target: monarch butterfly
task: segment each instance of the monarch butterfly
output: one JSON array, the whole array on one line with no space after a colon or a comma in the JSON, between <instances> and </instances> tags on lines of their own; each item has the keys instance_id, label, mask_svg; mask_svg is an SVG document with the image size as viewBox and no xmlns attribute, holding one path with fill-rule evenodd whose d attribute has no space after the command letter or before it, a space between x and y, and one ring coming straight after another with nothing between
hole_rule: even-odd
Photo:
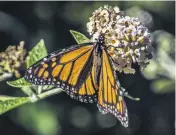
<instances>
[{"instance_id":1,"label":"monarch butterfly","mask_svg":"<svg viewBox=\"0 0 176 135\"><path fill-rule=\"evenodd\" d=\"M123 126L128 127L128 119L127 108L125 102L123 98L123 92L118 83L117 77L114 70L112 66L112 59L107 50L107 46L105 46L104 39L104 35L100 35L96 43L85 43L81 45L76 45L69 48L54 52L50 54L46 57L42 59L27 69L24 78L28 81L36 85L53 85L57 87L61 87L70 97L79 101L89 103L97 103L100 112L104 114L111 113L118 118Z\"/></svg>"}]
</instances>

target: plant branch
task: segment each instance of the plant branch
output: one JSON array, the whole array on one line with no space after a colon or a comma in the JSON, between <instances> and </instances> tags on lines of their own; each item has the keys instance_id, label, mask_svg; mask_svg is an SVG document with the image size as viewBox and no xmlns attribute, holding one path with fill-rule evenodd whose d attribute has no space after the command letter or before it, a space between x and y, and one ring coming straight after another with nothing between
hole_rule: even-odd
<instances>
[{"instance_id":1,"label":"plant branch","mask_svg":"<svg viewBox=\"0 0 176 135\"><path fill-rule=\"evenodd\" d=\"M31 97L29 97L29 98L31 102L35 102L39 100L43 99L52 95L58 94L59 93L63 91L61 88L56 88L52 89L48 91L42 93L38 95L34 95Z\"/></svg>"}]
</instances>

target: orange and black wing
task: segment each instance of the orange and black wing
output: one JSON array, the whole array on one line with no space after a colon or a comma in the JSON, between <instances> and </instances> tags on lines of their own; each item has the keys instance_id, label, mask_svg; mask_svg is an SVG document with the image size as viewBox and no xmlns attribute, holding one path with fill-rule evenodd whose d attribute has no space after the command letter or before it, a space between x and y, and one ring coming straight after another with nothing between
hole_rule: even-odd
<instances>
[{"instance_id":1,"label":"orange and black wing","mask_svg":"<svg viewBox=\"0 0 176 135\"><path fill-rule=\"evenodd\" d=\"M119 84L118 84L116 76L112 67L111 61L105 49L102 49L102 64L101 68L99 84L98 103L98 107L100 112L104 114L109 113L107 112L111 113L117 117L120 121L123 126L127 127L128 125L128 119L127 108L125 102L123 98L123 93L120 88Z\"/></svg>"},{"instance_id":2,"label":"orange and black wing","mask_svg":"<svg viewBox=\"0 0 176 135\"><path fill-rule=\"evenodd\" d=\"M89 71L88 75L85 80L86 81L82 81L82 83L80 82L81 83L81 87L80 87L76 90L74 91L74 95L78 95L74 97L76 98L76 99L82 102L90 103L94 103L97 102L97 97L98 93L97 95L98 91L97 93L98 89L98 86L96 85L95 76L95 63L93 63L93 66L92 66L90 71Z\"/></svg>"},{"instance_id":3,"label":"orange and black wing","mask_svg":"<svg viewBox=\"0 0 176 135\"><path fill-rule=\"evenodd\" d=\"M87 44L89 43L82 45L77 45L70 48L59 51L54 52L49 55L30 67L26 72L24 78L28 81L36 85L54 85L54 86L63 88L66 92L69 95L73 98L81 101L86 102L87 97L93 102L95 98L96 93L95 89L91 89L94 87L93 83L92 69L93 71L93 51L95 47L93 44Z\"/></svg>"}]
</instances>

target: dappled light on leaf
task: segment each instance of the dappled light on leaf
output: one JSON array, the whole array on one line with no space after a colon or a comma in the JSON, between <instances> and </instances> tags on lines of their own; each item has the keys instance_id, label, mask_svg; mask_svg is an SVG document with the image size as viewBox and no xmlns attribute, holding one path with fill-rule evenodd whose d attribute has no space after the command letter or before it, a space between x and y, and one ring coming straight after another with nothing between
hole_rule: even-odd
<instances>
[{"instance_id":1,"label":"dappled light on leaf","mask_svg":"<svg viewBox=\"0 0 176 135\"><path fill-rule=\"evenodd\" d=\"M29 99L26 97L12 97L4 96L0 96L0 115L10 110L15 108L28 102L29 102Z\"/></svg>"},{"instance_id":2,"label":"dappled light on leaf","mask_svg":"<svg viewBox=\"0 0 176 135\"><path fill-rule=\"evenodd\" d=\"M19 88L27 86L31 86L32 84L28 82L23 78L19 78L21 79L18 79L14 81L8 81L7 84L13 87L15 87Z\"/></svg>"}]
</instances>

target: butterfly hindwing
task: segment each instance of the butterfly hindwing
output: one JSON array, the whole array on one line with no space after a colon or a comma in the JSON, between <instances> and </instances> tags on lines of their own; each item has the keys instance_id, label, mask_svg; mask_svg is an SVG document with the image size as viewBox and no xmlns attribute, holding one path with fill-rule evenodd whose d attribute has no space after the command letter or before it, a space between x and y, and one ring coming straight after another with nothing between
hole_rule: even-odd
<instances>
[{"instance_id":1,"label":"butterfly hindwing","mask_svg":"<svg viewBox=\"0 0 176 135\"><path fill-rule=\"evenodd\" d=\"M118 85L116 76L115 75L114 71L112 68L111 62L107 53L103 48L102 53L102 64L101 68L99 85L98 104L99 111L103 113L104 114L109 113L107 112L111 113L119 119L123 126L127 127L128 125L128 121L127 108L124 100L122 94L122 92L119 85Z\"/></svg>"},{"instance_id":2,"label":"butterfly hindwing","mask_svg":"<svg viewBox=\"0 0 176 135\"><path fill-rule=\"evenodd\" d=\"M93 75L92 77L93 67L92 65L93 61L93 56L92 54L94 49L94 45L92 44L85 44L83 45L77 45L62 51L57 51L52 53L35 64L30 67L26 72L24 78L28 81L36 85L54 85L54 86L63 88L66 92L69 95L73 98L80 100L83 102L93 102L97 94L96 95L95 89L92 89L94 86L92 82ZM88 100L88 99L84 97L86 96L91 100ZM85 100L82 100L82 98L85 98Z\"/></svg>"}]
</instances>

